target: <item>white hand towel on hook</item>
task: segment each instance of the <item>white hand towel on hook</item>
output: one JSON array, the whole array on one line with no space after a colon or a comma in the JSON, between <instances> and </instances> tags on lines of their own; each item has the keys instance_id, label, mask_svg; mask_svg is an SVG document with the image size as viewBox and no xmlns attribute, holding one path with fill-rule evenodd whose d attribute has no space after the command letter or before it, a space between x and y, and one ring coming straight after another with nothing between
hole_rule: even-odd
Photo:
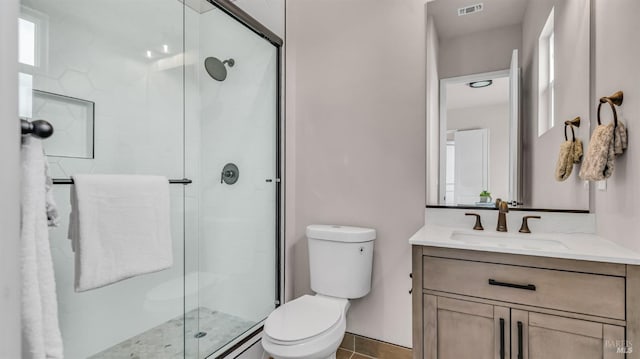
<instances>
[{"instance_id":1,"label":"white hand towel on hook","mask_svg":"<svg viewBox=\"0 0 640 359\"><path fill-rule=\"evenodd\" d=\"M22 323L23 358L44 359L59 359L63 357L63 346L58 321L58 316L55 279L48 232L47 213L46 180L46 161L40 140L27 135L23 140L21 151L22 163L22 197L21 242L22 290L22 307L21 311Z\"/></svg>"},{"instance_id":2,"label":"white hand towel on hook","mask_svg":"<svg viewBox=\"0 0 640 359\"><path fill-rule=\"evenodd\" d=\"M172 264L172 242L170 232L169 184L167 178L159 176L127 175L75 175L71 193L72 211L70 217L69 234L75 254L75 290L79 292L102 287L128 278L169 268Z\"/></svg>"}]
</instances>

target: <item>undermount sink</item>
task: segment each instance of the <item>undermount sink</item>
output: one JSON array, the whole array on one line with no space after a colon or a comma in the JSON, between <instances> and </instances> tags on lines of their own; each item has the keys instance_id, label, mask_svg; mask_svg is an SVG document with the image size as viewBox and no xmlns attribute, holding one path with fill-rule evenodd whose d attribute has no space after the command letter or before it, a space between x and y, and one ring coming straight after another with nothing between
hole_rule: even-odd
<instances>
[{"instance_id":1,"label":"undermount sink","mask_svg":"<svg viewBox=\"0 0 640 359\"><path fill-rule=\"evenodd\" d=\"M566 245L559 241L526 236L526 238L518 235L514 235L507 233L479 233L464 231L453 231L450 238L451 240L463 242L467 244L485 246L497 248L522 249L533 250L551 250L556 251L569 249Z\"/></svg>"}]
</instances>

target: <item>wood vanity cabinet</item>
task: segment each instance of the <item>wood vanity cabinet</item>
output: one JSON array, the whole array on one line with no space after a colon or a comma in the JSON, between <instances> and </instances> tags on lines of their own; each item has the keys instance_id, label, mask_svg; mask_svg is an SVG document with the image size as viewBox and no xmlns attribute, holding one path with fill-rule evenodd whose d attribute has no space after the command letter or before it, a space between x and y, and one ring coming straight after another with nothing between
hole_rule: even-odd
<instances>
[{"instance_id":1,"label":"wood vanity cabinet","mask_svg":"<svg viewBox=\"0 0 640 359\"><path fill-rule=\"evenodd\" d=\"M640 343L638 339L640 316L640 272L638 266L443 248L413 245L413 359L574 359L640 358ZM632 347L636 341L639 347Z\"/></svg>"},{"instance_id":2,"label":"wood vanity cabinet","mask_svg":"<svg viewBox=\"0 0 640 359\"><path fill-rule=\"evenodd\" d=\"M509 358L509 333L510 329L509 314L509 308L487 304L430 295L424 295L424 332L425 348L436 349L437 356L425 355L425 358L437 357L444 358L473 358L482 359Z\"/></svg>"}]
</instances>

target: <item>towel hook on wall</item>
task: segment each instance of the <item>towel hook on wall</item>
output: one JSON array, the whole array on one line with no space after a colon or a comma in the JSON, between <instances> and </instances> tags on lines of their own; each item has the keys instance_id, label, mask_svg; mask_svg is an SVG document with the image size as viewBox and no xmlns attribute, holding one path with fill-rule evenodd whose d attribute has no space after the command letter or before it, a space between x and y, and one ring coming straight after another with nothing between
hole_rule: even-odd
<instances>
[{"instance_id":1,"label":"towel hook on wall","mask_svg":"<svg viewBox=\"0 0 640 359\"><path fill-rule=\"evenodd\" d=\"M574 126L576 127L580 127L581 118L579 116L571 120L569 120L565 121L565 128L564 130L565 140L568 141L567 131L567 127L571 127L572 136L572 140L574 143L576 139L574 130Z\"/></svg>"},{"instance_id":2,"label":"towel hook on wall","mask_svg":"<svg viewBox=\"0 0 640 359\"><path fill-rule=\"evenodd\" d=\"M615 105L620 106L622 105L624 97L624 95L622 91L618 91L613 94L613 95L605 97L600 98L600 103L608 102L607 101L607 99L614 103Z\"/></svg>"},{"instance_id":3,"label":"towel hook on wall","mask_svg":"<svg viewBox=\"0 0 640 359\"><path fill-rule=\"evenodd\" d=\"M578 127L580 127L581 122L581 118L582 117L578 116L572 120L569 120L565 121L565 125L573 126Z\"/></svg>"},{"instance_id":4,"label":"towel hook on wall","mask_svg":"<svg viewBox=\"0 0 640 359\"><path fill-rule=\"evenodd\" d=\"M608 103L612 111L614 120L614 128L617 128L618 124L618 118L617 113L616 106L620 106L623 102L624 95L622 91L618 91L612 95L600 98L597 113L597 117L598 125L601 125L601 108L604 103Z\"/></svg>"}]
</instances>

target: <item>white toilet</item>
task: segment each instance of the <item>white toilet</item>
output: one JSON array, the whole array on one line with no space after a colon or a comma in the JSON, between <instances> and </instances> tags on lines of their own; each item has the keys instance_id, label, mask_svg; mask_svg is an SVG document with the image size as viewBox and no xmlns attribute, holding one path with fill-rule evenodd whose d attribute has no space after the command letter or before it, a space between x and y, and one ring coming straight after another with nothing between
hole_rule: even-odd
<instances>
[{"instance_id":1,"label":"white toilet","mask_svg":"<svg viewBox=\"0 0 640 359\"><path fill-rule=\"evenodd\" d=\"M311 287L316 295L305 295L282 305L271 313L265 323L262 344L266 352L276 359L333 359L345 333L346 327L346 315L350 305L349 300L365 296L370 292L373 254L373 245L376 234L375 229L326 225L309 225L306 231L308 240Z\"/></svg>"}]
</instances>

